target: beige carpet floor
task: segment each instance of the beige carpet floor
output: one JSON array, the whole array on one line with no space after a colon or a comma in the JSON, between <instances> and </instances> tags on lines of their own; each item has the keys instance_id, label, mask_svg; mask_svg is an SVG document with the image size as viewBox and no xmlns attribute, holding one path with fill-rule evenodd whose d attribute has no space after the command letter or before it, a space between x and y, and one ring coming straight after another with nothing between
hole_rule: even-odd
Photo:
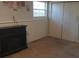
<instances>
[{"instance_id":1,"label":"beige carpet floor","mask_svg":"<svg viewBox=\"0 0 79 59\"><path fill-rule=\"evenodd\" d=\"M30 58L28 57L33 58L48 58L46 57L51 58L71 58L76 57L74 58L79 57L79 43L70 42L70 41L55 39L50 37L46 37L44 38L43 38L39 40L32 42L29 44L28 43L28 48L13 54L6 56L6 58Z\"/></svg>"}]
</instances>

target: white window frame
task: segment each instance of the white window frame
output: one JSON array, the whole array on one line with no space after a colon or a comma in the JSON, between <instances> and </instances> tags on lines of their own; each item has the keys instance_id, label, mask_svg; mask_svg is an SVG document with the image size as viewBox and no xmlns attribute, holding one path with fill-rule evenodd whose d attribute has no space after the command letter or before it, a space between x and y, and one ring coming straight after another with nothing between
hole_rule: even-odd
<instances>
[{"instance_id":1,"label":"white window frame","mask_svg":"<svg viewBox=\"0 0 79 59\"><path fill-rule=\"evenodd\" d=\"M46 8L45 9L41 9L40 8L38 9L34 9L33 7L33 17L36 17L34 18L39 17L47 17L47 2L42 2L46 4ZM38 15L40 16L34 16L34 10L37 10L42 11L40 10L45 11L45 15L43 16ZM39 1L33 1L36 2L41 2ZM33 6L34 6L34 5L33 4Z\"/></svg>"}]
</instances>

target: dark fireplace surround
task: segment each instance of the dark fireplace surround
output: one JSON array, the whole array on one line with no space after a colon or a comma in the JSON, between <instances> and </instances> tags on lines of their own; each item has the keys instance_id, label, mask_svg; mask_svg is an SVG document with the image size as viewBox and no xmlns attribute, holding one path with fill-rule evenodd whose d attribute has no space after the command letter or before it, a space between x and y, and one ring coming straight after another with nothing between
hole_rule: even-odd
<instances>
[{"instance_id":1,"label":"dark fireplace surround","mask_svg":"<svg viewBox=\"0 0 79 59\"><path fill-rule=\"evenodd\" d=\"M0 57L3 57L7 55L11 55L10 54L21 50L27 48L27 44L26 35L26 27L28 26L22 25L18 25L16 26L2 27L0 29Z\"/></svg>"}]
</instances>

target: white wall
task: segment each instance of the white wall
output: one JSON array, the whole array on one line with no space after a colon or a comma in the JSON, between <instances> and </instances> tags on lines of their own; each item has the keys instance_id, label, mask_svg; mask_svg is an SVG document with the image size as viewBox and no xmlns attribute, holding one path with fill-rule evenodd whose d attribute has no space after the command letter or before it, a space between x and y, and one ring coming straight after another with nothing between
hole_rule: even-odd
<instances>
[{"instance_id":1,"label":"white wall","mask_svg":"<svg viewBox=\"0 0 79 59\"><path fill-rule=\"evenodd\" d=\"M36 19L40 19L42 20L34 20L32 16L32 2L26 2L26 6L29 6L30 10L30 11L25 10L28 8L26 7L22 7L17 10L19 11L14 11L10 8L6 6L1 2L0 3L0 27L10 26L17 25L27 25L27 38L28 42L30 42L41 38L47 36L48 32L48 22L46 17L45 19L43 18L41 19L42 18L34 18ZM15 17L16 23L14 23L13 18L14 15Z\"/></svg>"}]
</instances>

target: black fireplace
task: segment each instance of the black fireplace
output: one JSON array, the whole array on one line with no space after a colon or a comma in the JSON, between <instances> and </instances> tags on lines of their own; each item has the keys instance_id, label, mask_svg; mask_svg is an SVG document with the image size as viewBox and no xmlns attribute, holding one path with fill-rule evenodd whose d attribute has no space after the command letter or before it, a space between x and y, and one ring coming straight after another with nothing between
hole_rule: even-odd
<instances>
[{"instance_id":1,"label":"black fireplace","mask_svg":"<svg viewBox=\"0 0 79 59\"><path fill-rule=\"evenodd\" d=\"M26 26L24 25L19 25L21 26L16 26L6 27L0 28L0 57L2 57L8 55L17 51L19 51L23 49L27 48L27 44L26 35Z\"/></svg>"}]
</instances>

